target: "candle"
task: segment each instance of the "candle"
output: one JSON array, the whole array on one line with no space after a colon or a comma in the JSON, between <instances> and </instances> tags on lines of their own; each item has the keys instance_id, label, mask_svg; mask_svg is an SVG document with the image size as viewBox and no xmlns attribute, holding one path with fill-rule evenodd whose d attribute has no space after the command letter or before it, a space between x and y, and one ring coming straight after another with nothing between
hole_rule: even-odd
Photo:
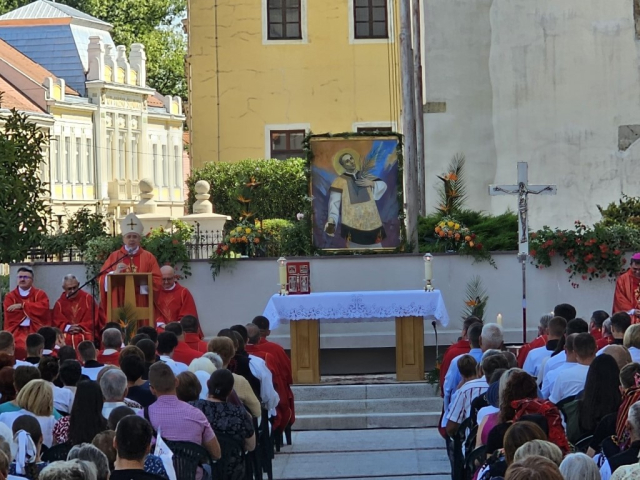
<instances>
[{"instance_id":1,"label":"candle","mask_svg":"<svg viewBox=\"0 0 640 480\"><path fill-rule=\"evenodd\" d=\"M501 313L500 312L497 316L497 324L501 326L503 325L503 318Z\"/></svg>"},{"instance_id":2,"label":"candle","mask_svg":"<svg viewBox=\"0 0 640 480\"><path fill-rule=\"evenodd\" d=\"M278 259L279 267L279 273L280 285L286 285L287 283L286 258L282 257Z\"/></svg>"},{"instance_id":3,"label":"candle","mask_svg":"<svg viewBox=\"0 0 640 480\"><path fill-rule=\"evenodd\" d=\"M433 276L432 269L432 254L428 253L424 255L424 256L425 280L425 281L429 281L432 280Z\"/></svg>"}]
</instances>

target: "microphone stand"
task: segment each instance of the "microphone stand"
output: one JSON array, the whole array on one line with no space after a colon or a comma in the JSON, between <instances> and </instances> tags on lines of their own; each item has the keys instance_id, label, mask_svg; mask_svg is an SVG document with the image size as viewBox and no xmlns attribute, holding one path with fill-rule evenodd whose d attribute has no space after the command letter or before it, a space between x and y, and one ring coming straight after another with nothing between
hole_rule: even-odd
<instances>
[{"instance_id":1,"label":"microphone stand","mask_svg":"<svg viewBox=\"0 0 640 480\"><path fill-rule=\"evenodd\" d=\"M74 296L77 292L81 290L88 285L91 284L91 293L93 298L92 307L93 336L95 345L97 339L96 334L95 313L96 303L96 299L95 288L97 279L109 271L113 266L119 264L124 258L130 257L129 252L120 257L115 261L100 271L94 276L79 287L76 291L66 295L67 300L68 299Z\"/></svg>"}]
</instances>

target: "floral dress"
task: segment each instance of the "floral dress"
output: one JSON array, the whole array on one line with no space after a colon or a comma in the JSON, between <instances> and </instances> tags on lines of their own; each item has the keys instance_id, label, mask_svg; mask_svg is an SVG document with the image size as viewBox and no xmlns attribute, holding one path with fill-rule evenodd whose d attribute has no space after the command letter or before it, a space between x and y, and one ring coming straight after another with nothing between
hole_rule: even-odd
<instances>
[{"instance_id":1,"label":"floral dress","mask_svg":"<svg viewBox=\"0 0 640 480\"><path fill-rule=\"evenodd\" d=\"M252 420L243 408L224 402L215 402L207 400L198 400L190 403L197 408L202 411L210 423L212 428L216 434L223 435L234 439L241 443L246 439L251 437L254 433ZM224 478L231 480L240 480L244 478L244 456L235 452L226 452L222 452L225 464Z\"/></svg>"}]
</instances>

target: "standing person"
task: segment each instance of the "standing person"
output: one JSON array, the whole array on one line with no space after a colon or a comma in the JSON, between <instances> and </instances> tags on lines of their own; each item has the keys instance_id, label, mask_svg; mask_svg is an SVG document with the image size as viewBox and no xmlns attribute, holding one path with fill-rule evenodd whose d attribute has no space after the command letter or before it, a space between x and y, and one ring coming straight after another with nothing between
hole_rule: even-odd
<instances>
[{"instance_id":1,"label":"standing person","mask_svg":"<svg viewBox=\"0 0 640 480\"><path fill-rule=\"evenodd\" d=\"M34 274L32 269L28 267L19 267L17 274L17 287L6 295L3 302L4 312L4 329L12 333L19 358L24 358L23 352L26 352L25 344L27 336L38 331L42 327L50 324L50 305L49 300L45 292L33 286Z\"/></svg>"},{"instance_id":2,"label":"standing person","mask_svg":"<svg viewBox=\"0 0 640 480\"><path fill-rule=\"evenodd\" d=\"M65 343L76 349L83 340L93 341L96 337L97 332L101 331L106 322L103 313L92 296L86 292L78 289L79 283L74 274L68 274L63 279L62 287L63 292L54 305L53 314L53 324L65 334Z\"/></svg>"},{"instance_id":3,"label":"standing person","mask_svg":"<svg viewBox=\"0 0 640 480\"><path fill-rule=\"evenodd\" d=\"M628 313L632 318L632 323L638 323L640 319L640 253L635 253L632 257L630 263L630 268L617 279L614 293L612 313L624 312Z\"/></svg>"},{"instance_id":4,"label":"standing person","mask_svg":"<svg viewBox=\"0 0 640 480\"><path fill-rule=\"evenodd\" d=\"M188 315L198 318L196 305L192 295L188 289L177 283L175 271L173 267L166 265L160 268L162 277L162 288L158 292L155 300L156 314L156 326L161 327L172 322L178 322L184 317Z\"/></svg>"},{"instance_id":5,"label":"standing person","mask_svg":"<svg viewBox=\"0 0 640 480\"><path fill-rule=\"evenodd\" d=\"M469 353L471 348L469 344L468 335L468 330L474 323L478 323L482 324L482 321L478 318L474 316L469 316L464 320L461 335L457 342L449 346L443 355L439 373L440 377L440 384L441 396L444 396L444 383L445 377L453 359L462 355Z\"/></svg>"},{"instance_id":6,"label":"standing person","mask_svg":"<svg viewBox=\"0 0 640 480\"><path fill-rule=\"evenodd\" d=\"M121 223L121 229L123 240L123 246L109 256L102 267L102 271L107 271L100 277L101 293L101 307L106 315L107 303L107 278L109 274L134 273L152 273L152 285L139 285L136 290L136 307L149 307L149 288L153 289L155 296L162 286L162 278L157 260L154 255L142 248L140 244L144 228L139 218L131 212ZM124 288L115 288L112 292L112 308L121 308L124 303ZM139 319L137 323L146 325L155 319ZM107 317L106 321L113 321Z\"/></svg>"}]
</instances>

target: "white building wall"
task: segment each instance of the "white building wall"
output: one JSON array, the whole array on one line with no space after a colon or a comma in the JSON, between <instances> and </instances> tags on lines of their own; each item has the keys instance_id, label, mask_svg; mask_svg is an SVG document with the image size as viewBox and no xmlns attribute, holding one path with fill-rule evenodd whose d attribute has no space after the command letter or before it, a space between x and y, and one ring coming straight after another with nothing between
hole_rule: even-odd
<instances>
[{"instance_id":1,"label":"white building wall","mask_svg":"<svg viewBox=\"0 0 640 480\"><path fill-rule=\"evenodd\" d=\"M638 172L636 147L624 153L618 152L618 126L640 123L640 84L638 46L634 29L633 0L612 0L605 2L594 0L489 0L474 2L427 0L425 7L427 25L425 36L427 101L447 101L447 114L425 114L427 154L427 186L434 185L434 174L442 172L450 156L457 151L464 152L468 159L469 208L489 207L496 214L515 207L515 198L495 197L488 204L487 187L489 183L516 183L516 161L529 161L530 181L537 183L557 183L558 196L532 198L530 222L535 229L545 225L571 227L576 219L592 223L600 218L595 204L606 204L619 198L622 192L632 195L640 194L635 177Z\"/></svg>"}]
</instances>

